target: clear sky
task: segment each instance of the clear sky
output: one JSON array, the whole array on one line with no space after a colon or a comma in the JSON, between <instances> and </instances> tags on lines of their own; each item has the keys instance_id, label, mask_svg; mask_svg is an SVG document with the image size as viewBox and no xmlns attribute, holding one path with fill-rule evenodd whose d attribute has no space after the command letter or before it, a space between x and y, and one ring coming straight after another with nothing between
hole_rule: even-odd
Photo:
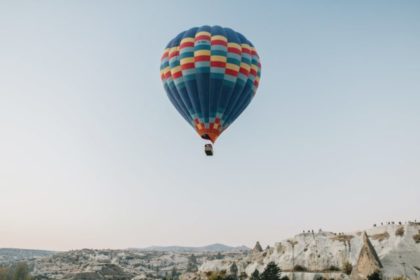
<instances>
[{"instance_id":1,"label":"clear sky","mask_svg":"<svg viewBox=\"0 0 420 280\"><path fill-rule=\"evenodd\" d=\"M419 219L420 209L420 1L73 1L4 1L0 2L0 247L42 248L59 250L83 248L121 248L154 245L203 245L216 242L252 246L257 239L265 246L307 229L341 231L360 230L380 221ZM159 76L160 56L167 42L183 30L205 24L227 26L239 31L255 44L262 60L262 79L256 97L246 111L217 141L214 158L207 158L203 152L203 142L173 108L164 91Z\"/></svg>"}]
</instances>

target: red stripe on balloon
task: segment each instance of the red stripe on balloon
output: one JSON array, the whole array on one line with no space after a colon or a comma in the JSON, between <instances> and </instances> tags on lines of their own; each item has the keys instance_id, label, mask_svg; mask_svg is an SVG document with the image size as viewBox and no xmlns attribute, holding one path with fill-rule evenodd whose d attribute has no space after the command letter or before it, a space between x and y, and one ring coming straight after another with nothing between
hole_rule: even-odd
<instances>
[{"instance_id":1,"label":"red stripe on balloon","mask_svg":"<svg viewBox=\"0 0 420 280\"><path fill-rule=\"evenodd\" d=\"M220 45L227 46L227 42L222 40L212 40L211 43L211 45Z\"/></svg>"},{"instance_id":2,"label":"red stripe on balloon","mask_svg":"<svg viewBox=\"0 0 420 280\"><path fill-rule=\"evenodd\" d=\"M180 49L188 47L193 47L194 46L194 42L185 42L180 45Z\"/></svg>"},{"instance_id":3,"label":"red stripe on balloon","mask_svg":"<svg viewBox=\"0 0 420 280\"><path fill-rule=\"evenodd\" d=\"M210 56L206 55L198 55L200 56L195 56L194 59L196 61L210 61Z\"/></svg>"},{"instance_id":4,"label":"red stripe on balloon","mask_svg":"<svg viewBox=\"0 0 420 280\"><path fill-rule=\"evenodd\" d=\"M184 70L191 69L195 67L194 63L186 63L181 65L181 69Z\"/></svg>"},{"instance_id":5,"label":"red stripe on balloon","mask_svg":"<svg viewBox=\"0 0 420 280\"><path fill-rule=\"evenodd\" d=\"M246 76L250 75L249 74L249 71L248 71L244 68L241 67L240 70L240 72Z\"/></svg>"},{"instance_id":6,"label":"red stripe on balloon","mask_svg":"<svg viewBox=\"0 0 420 280\"><path fill-rule=\"evenodd\" d=\"M217 61L212 61L211 63L211 67L216 67L225 68L226 64L225 62Z\"/></svg>"},{"instance_id":7,"label":"red stripe on balloon","mask_svg":"<svg viewBox=\"0 0 420 280\"><path fill-rule=\"evenodd\" d=\"M172 58L179 55L179 51L173 51L175 52L171 52L169 56L169 58Z\"/></svg>"},{"instance_id":8,"label":"red stripe on balloon","mask_svg":"<svg viewBox=\"0 0 420 280\"><path fill-rule=\"evenodd\" d=\"M162 60L168 56L168 51L165 51L162 56L161 59Z\"/></svg>"},{"instance_id":9,"label":"red stripe on balloon","mask_svg":"<svg viewBox=\"0 0 420 280\"><path fill-rule=\"evenodd\" d=\"M230 47L228 48L228 52L235 53L240 55L241 54L241 50L236 48Z\"/></svg>"},{"instance_id":10,"label":"red stripe on balloon","mask_svg":"<svg viewBox=\"0 0 420 280\"><path fill-rule=\"evenodd\" d=\"M238 72L234 70L230 69L226 69L225 72L225 74L232 75L230 76L235 76L235 78L238 74Z\"/></svg>"},{"instance_id":11,"label":"red stripe on balloon","mask_svg":"<svg viewBox=\"0 0 420 280\"><path fill-rule=\"evenodd\" d=\"M182 77L182 72L180 71L173 73L173 75L172 75L174 79L176 79L180 77Z\"/></svg>"},{"instance_id":12,"label":"red stripe on balloon","mask_svg":"<svg viewBox=\"0 0 420 280\"><path fill-rule=\"evenodd\" d=\"M251 54L251 53L250 49L242 47L242 52L247 54Z\"/></svg>"},{"instance_id":13,"label":"red stripe on balloon","mask_svg":"<svg viewBox=\"0 0 420 280\"><path fill-rule=\"evenodd\" d=\"M195 36L195 41L203 40L210 41L211 37L207 35L200 35L196 37Z\"/></svg>"}]
</instances>

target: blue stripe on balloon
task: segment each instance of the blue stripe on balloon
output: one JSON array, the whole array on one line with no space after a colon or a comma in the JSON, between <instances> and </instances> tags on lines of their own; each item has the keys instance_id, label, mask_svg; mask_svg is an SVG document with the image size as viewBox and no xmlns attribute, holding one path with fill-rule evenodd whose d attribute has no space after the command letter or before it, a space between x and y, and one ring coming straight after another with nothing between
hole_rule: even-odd
<instances>
[{"instance_id":1,"label":"blue stripe on balloon","mask_svg":"<svg viewBox=\"0 0 420 280\"><path fill-rule=\"evenodd\" d=\"M212 45L211 47L211 51L212 55L215 55L226 56L227 50L228 49L224 46L220 45Z\"/></svg>"},{"instance_id":2,"label":"blue stripe on balloon","mask_svg":"<svg viewBox=\"0 0 420 280\"><path fill-rule=\"evenodd\" d=\"M210 66L210 61L198 61L196 62L195 63L195 67L198 68L209 68Z\"/></svg>"},{"instance_id":3,"label":"blue stripe on balloon","mask_svg":"<svg viewBox=\"0 0 420 280\"><path fill-rule=\"evenodd\" d=\"M210 71L212 76L212 77L219 78L223 79L225 71L225 68L217 67L212 67ZM219 75L220 74L222 75Z\"/></svg>"}]
</instances>

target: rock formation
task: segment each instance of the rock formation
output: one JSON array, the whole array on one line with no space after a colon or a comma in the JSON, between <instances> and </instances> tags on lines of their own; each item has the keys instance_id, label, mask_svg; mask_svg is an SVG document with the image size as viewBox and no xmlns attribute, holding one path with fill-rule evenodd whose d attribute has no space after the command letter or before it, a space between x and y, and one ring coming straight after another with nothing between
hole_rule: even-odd
<instances>
[{"instance_id":1,"label":"rock formation","mask_svg":"<svg viewBox=\"0 0 420 280\"><path fill-rule=\"evenodd\" d=\"M260 241L257 241L252 251L254 253L258 253L263 251L262 247L259 242Z\"/></svg>"},{"instance_id":2,"label":"rock formation","mask_svg":"<svg viewBox=\"0 0 420 280\"><path fill-rule=\"evenodd\" d=\"M282 276L287 276L296 280L333 279L349 280L351 268L355 270L353 277L357 277L357 272L363 273L364 266L370 263L370 267L374 272L376 263L377 268L385 279L403 278L420 280L420 244L415 241L416 236L419 235L420 225L404 224L404 235L396 234L401 225L392 224L366 229L367 238L362 231L337 234L323 230L322 232L310 233L301 233L270 246L270 250L266 250L258 253L253 252L241 259L225 259L222 264L216 260L209 260L202 265L199 270L203 272L227 270L230 265L234 260L238 268L238 275L245 274L249 277L256 269L260 272L264 271L267 264L273 261L282 269ZM300 267L301 272L297 272L296 266ZM371 275L368 270L364 275Z\"/></svg>"},{"instance_id":3,"label":"rock formation","mask_svg":"<svg viewBox=\"0 0 420 280\"><path fill-rule=\"evenodd\" d=\"M380 272L383 267L379 258L365 231L363 234L363 245L360 251L358 259L356 265L353 269L351 276L351 280L362 280L367 279L368 276L376 272Z\"/></svg>"},{"instance_id":4,"label":"rock formation","mask_svg":"<svg viewBox=\"0 0 420 280\"><path fill-rule=\"evenodd\" d=\"M62 279L69 280L103 280L107 279L120 280L129 280L133 278L132 276L124 272L123 269L118 266L114 264L102 264L97 271L91 272L80 272L72 274L67 275Z\"/></svg>"}]
</instances>

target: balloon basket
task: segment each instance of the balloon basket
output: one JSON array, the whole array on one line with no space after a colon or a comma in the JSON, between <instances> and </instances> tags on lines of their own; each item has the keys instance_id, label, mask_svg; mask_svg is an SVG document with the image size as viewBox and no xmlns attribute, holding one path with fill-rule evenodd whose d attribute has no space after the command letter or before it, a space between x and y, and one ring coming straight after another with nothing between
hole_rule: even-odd
<instances>
[{"instance_id":1,"label":"balloon basket","mask_svg":"<svg viewBox=\"0 0 420 280\"><path fill-rule=\"evenodd\" d=\"M206 155L209 156L213 156L213 148L211 144L205 144L204 149Z\"/></svg>"}]
</instances>

